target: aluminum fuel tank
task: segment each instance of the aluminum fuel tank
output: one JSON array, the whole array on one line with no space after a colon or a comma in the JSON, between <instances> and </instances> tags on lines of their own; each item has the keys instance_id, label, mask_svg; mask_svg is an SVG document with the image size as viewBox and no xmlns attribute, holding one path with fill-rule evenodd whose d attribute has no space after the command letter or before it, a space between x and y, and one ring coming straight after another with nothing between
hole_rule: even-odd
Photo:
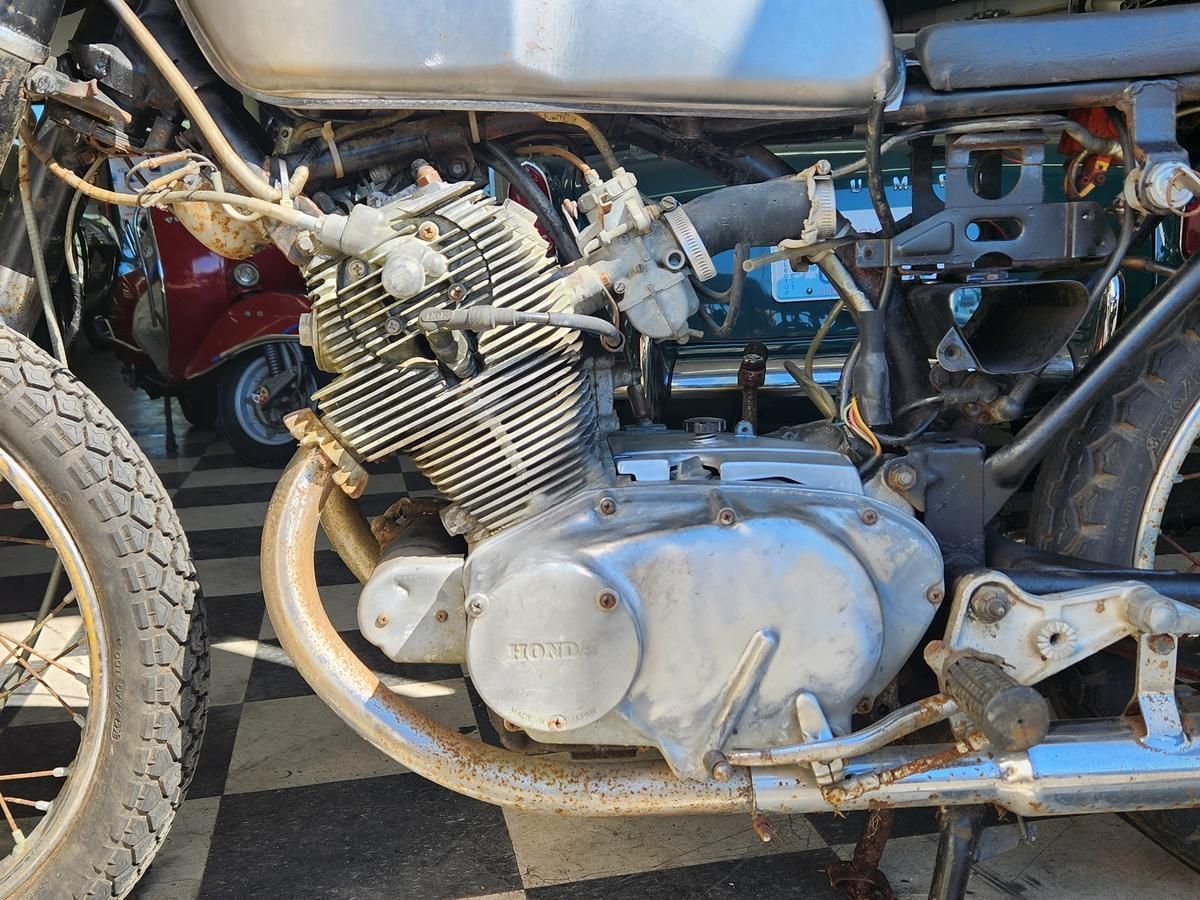
<instances>
[{"instance_id":1,"label":"aluminum fuel tank","mask_svg":"<svg viewBox=\"0 0 1200 900\"><path fill-rule=\"evenodd\" d=\"M211 64L227 81L254 98L289 107L387 107L396 108L553 109L749 116L777 116L864 108L894 86L897 68L889 23L881 0L411 0L177 0L188 24Z\"/></svg>"}]
</instances>

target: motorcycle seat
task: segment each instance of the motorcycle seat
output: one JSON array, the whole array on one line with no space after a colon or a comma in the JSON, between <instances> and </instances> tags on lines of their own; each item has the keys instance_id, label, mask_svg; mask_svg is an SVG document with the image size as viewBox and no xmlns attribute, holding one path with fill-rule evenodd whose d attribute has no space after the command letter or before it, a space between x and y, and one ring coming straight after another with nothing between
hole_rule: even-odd
<instances>
[{"instance_id":1,"label":"motorcycle seat","mask_svg":"<svg viewBox=\"0 0 1200 900\"><path fill-rule=\"evenodd\" d=\"M1200 5L1084 14L1005 18L940 23L921 29L916 38L916 54L931 88L944 91L981 88L1023 86L1127 78L1152 78L1200 71Z\"/></svg>"}]
</instances>

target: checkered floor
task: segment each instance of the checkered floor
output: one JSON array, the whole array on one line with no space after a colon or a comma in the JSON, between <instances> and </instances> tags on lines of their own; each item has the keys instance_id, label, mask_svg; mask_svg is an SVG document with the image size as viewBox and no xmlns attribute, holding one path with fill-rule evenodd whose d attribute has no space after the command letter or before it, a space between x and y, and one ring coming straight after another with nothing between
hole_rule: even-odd
<instances>
[{"instance_id":1,"label":"checkered floor","mask_svg":"<svg viewBox=\"0 0 1200 900\"><path fill-rule=\"evenodd\" d=\"M145 401L119 383L113 361L85 353L75 367L101 393L144 446L169 489L189 536L208 605L212 638L212 708L199 770L168 841L134 896L146 900L205 898L413 898L833 897L824 869L839 857L847 858L860 826L860 817L810 816L777 820L775 840L760 844L746 816L608 820L574 820L506 811L458 796L402 768L357 738L311 691L291 667L265 617L258 575L258 547L263 513L279 473L243 466L216 434L187 429L180 416L180 455L166 457L161 402ZM1038 822L1036 841L979 865L970 887L975 897L1197 897L1200 879L1113 815ZM457 667L391 665L355 629L356 584L326 544L318 546L318 573L331 617L353 647L395 688L432 716L484 741L496 739L478 700ZM910 811L899 816L883 865L898 897L925 897L933 858L935 820L928 811ZM400 494L428 489L419 475L394 464L372 475L365 502L368 514L379 513Z\"/></svg>"}]
</instances>

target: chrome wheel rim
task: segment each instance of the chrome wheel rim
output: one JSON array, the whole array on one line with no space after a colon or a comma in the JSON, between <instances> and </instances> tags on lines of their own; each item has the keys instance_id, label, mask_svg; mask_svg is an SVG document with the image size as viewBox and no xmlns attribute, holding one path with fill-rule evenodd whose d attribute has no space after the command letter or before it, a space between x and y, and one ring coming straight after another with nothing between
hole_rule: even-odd
<instances>
[{"instance_id":1,"label":"chrome wheel rim","mask_svg":"<svg viewBox=\"0 0 1200 900\"><path fill-rule=\"evenodd\" d=\"M277 422L273 421L268 408L263 407L260 393L263 383L271 376L265 357L257 356L245 367L238 380L234 390L235 404L234 414L239 428L249 437L261 444L275 446L289 443L293 438L282 423L282 414Z\"/></svg>"},{"instance_id":2,"label":"chrome wheel rim","mask_svg":"<svg viewBox=\"0 0 1200 900\"><path fill-rule=\"evenodd\" d=\"M1135 546L1133 566L1144 569L1167 568L1193 573L1200 570L1200 552L1187 549L1170 532L1164 532L1163 524L1172 494L1180 483L1200 478L1200 455L1193 461L1189 461L1189 455L1196 455L1197 443L1200 438L1200 402L1193 406L1168 445L1154 477L1141 515ZM1196 471L1184 472L1185 467L1191 469L1189 462L1195 462ZM1165 544L1165 549L1176 551L1170 554L1160 553Z\"/></svg>"},{"instance_id":3,"label":"chrome wheel rim","mask_svg":"<svg viewBox=\"0 0 1200 900\"><path fill-rule=\"evenodd\" d=\"M21 718L52 718L24 714L43 705L52 711L59 702L62 715L80 729L74 757L65 765L18 772L0 771L0 832L11 835L0 852L0 895L7 896L46 863L63 841L96 782L95 776L108 723L109 678L107 642L96 589L74 536L27 470L5 450L0 448L0 487L6 494L5 510L27 510L45 535L40 544L57 554L48 579L53 582L57 572L67 591L63 600L46 602L54 593L49 583L41 597L22 601L39 606L35 617L22 619L22 613L6 615L0 623L0 681L7 719L0 729L0 751L7 735L28 724ZM4 548L27 547L38 542L35 538L4 535L0 537L0 574L5 574ZM46 729L49 720L27 726L49 737L61 737L63 729ZM36 787L41 793L57 782L58 790L35 801L20 794ZM82 687L82 694L63 687L72 683ZM83 655L71 644L80 639Z\"/></svg>"}]
</instances>

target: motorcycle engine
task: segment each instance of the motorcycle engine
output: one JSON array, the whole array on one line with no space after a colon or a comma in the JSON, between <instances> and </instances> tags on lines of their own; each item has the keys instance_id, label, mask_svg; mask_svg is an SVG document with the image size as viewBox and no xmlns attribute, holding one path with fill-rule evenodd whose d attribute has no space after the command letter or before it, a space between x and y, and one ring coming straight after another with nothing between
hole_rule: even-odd
<instances>
[{"instance_id":1,"label":"motorcycle engine","mask_svg":"<svg viewBox=\"0 0 1200 900\"><path fill-rule=\"evenodd\" d=\"M394 661L464 663L484 701L506 724L545 744L657 748L679 775L708 779L714 754L728 748L772 746L849 730L852 712L881 693L916 647L942 597L942 562L936 542L910 512L869 496L851 460L831 450L777 439L655 430L609 431L598 360L586 358L581 332L535 321L447 336L430 332L428 311L479 307L537 313L590 313L604 304L606 286L622 281L621 313L647 336L684 338L696 304L684 263L700 272L708 260L682 216L660 216L640 199L632 176L619 170L580 202L593 223L579 238L585 259L560 270L523 207L494 201L469 184L431 184L351 222L334 245L350 250L321 257L309 269L314 308L301 336L336 378L316 395L324 422L343 444L365 461L405 452L449 502L438 522L414 520L391 542L359 599L362 632ZM469 552L456 551L446 532L467 537Z\"/></svg>"}]
</instances>

